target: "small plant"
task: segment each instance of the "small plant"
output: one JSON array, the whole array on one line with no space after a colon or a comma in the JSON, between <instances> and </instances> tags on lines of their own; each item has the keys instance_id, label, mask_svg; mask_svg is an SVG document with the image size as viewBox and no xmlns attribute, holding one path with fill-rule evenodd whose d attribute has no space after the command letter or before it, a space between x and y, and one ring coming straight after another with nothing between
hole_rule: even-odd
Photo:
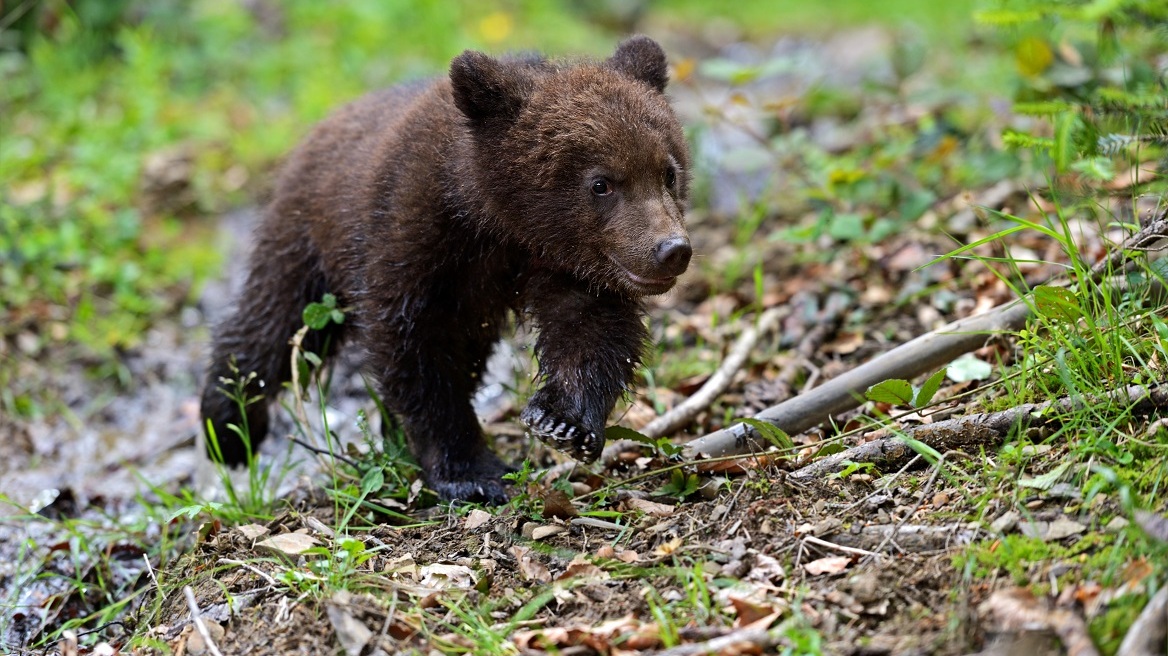
<instances>
[{"instance_id":1,"label":"small plant","mask_svg":"<svg viewBox=\"0 0 1168 656\"><path fill-rule=\"evenodd\" d=\"M200 511L211 511L215 516L234 521L244 518L269 518L275 491L287 470L283 467L261 464L256 454L251 451L251 442L246 409L260 399L247 393L256 377L255 373L242 374L233 360L229 365L233 376L220 379L219 391L238 406L242 425L229 424L228 429L236 433L244 446L246 454L247 489L239 489L231 475L231 469L224 464L218 436L212 423L208 420L205 425L208 450L227 499L228 504L202 504L182 509L180 513L189 515L196 506Z\"/></svg>"},{"instance_id":2,"label":"small plant","mask_svg":"<svg viewBox=\"0 0 1168 656\"><path fill-rule=\"evenodd\" d=\"M939 389L946 376L946 369L942 369L928 378L920 387L913 386L909 381L898 379L890 379L876 384L868 388L865 395L868 400L895 405L906 405L918 409L928 406Z\"/></svg>"}]
</instances>

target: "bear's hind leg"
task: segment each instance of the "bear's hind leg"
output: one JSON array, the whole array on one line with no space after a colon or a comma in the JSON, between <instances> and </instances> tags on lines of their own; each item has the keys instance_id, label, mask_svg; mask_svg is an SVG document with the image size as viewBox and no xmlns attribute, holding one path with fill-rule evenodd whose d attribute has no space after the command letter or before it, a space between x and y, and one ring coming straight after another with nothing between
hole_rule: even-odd
<instances>
[{"instance_id":1,"label":"bear's hind leg","mask_svg":"<svg viewBox=\"0 0 1168 656\"><path fill-rule=\"evenodd\" d=\"M212 357L202 395L201 412L205 424L210 421L222 460L229 465L243 464L268 433L269 407L291 375L291 338L303 324L302 313L306 303L320 300L327 288L318 257L305 245L289 248L287 242L276 244L261 239L252 256L247 283L237 299L233 314L218 326L214 337ZM342 336L334 325L322 331L310 331L303 346L326 358ZM238 401L229 397L225 390L232 390L240 379L246 381L242 391L247 401L245 413L241 413ZM248 440L232 429L233 424L246 434ZM208 436L208 450L213 456L215 451Z\"/></svg>"}]
</instances>

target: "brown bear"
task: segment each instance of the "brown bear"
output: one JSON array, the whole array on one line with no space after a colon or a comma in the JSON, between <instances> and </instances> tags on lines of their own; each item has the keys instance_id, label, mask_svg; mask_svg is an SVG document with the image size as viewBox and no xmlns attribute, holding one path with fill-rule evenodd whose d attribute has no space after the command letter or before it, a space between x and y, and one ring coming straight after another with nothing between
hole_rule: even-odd
<instances>
[{"instance_id":1,"label":"brown bear","mask_svg":"<svg viewBox=\"0 0 1168 656\"><path fill-rule=\"evenodd\" d=\"M647 338L640 298L669 291L692 257L683 217L690 159L681 127L664 95L668 70L663 50L655 41L639 35L624 41L607 61L558 63L534 55L499 59L469 50L452 60L449 77L392 88L354 101L320 124L289 158L259 225L248 276L232 317L218 327L202 401L202 416L213 425L225 461L235 465L247 459L244 442L227 425L246 425L254 447L267 433L269 404L290 376L290 337L301 327L303 307L331 292L348 311L344 323L310 333L307 345L325 357L344 339L362 348L364 369L401 425L430 486L443 498L505 502L504 464L487 445L470 402L480 374L511 312L536 322L540 386L520 416L532 434L585 462L599 457L606 418L631 381ZM243 416L219 387L235 363L241 373L256 372L247 394L257 398Z\"/></svg>"}]
</instances>

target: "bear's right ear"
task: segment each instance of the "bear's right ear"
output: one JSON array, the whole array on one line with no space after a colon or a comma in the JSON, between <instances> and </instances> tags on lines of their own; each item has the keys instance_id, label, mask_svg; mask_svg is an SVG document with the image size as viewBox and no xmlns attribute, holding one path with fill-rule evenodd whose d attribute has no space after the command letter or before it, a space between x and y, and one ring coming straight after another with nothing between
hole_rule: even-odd
<instances>
[{"instance_id":1,"label":"bear's right ear","mask_svg":"<svg viewBox=\"0 0 1168 656\"><path fill-rule=\"evenodd\" d=\"M620 43L616 51L608 61L609 65L624 74L641 81L660 92L664 92L668 79L668 68L664 51L656 41L644 35L636 35Z\"/></svg>"},{"instance_id":2,"label":"bear's right ear","mask_svg":"<svg viewBox=\"0 0 1168 656\"><path fill-rule=\"evenodd\" d=\"M516 69L480 52L467 50L451 61L450 72L454 101L459 110L474 124L480 125L491 120L510 120L517 116L523 104L522 80Z\"/></svg>"}]
</instances>

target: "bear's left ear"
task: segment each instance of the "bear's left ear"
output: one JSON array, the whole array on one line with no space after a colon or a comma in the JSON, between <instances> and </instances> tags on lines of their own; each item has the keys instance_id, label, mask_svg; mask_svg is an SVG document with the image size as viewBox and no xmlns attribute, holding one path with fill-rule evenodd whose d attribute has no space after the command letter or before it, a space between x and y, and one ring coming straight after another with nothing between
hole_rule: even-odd
<instances>
[{"instance_id":1,"label":"bear's left ear","mask_svg":"<svg viewBox=\"0 0 1168 656\"><path fill-rule=\"evenodd\" d=\"M510 120L518 116L524 101L522 74L514 67L480 52L467 50L451 61L450 72L454 101L459 110L474 124L479 125L495 120Z\"/></svg>"},{"instance_id":2,"label":"bear's left ear","mask_svg":"<svg viewBox=\"0 0 1168 656\"><path fill-rule=\"evenodd\" d=\"M637 35L622 42L613 55L607 62L609 66L628 76L646 83L660 92L664 91L668 78L668 72L665 53L659 44L647 36Z\"/></svg>"}]
</instances>

